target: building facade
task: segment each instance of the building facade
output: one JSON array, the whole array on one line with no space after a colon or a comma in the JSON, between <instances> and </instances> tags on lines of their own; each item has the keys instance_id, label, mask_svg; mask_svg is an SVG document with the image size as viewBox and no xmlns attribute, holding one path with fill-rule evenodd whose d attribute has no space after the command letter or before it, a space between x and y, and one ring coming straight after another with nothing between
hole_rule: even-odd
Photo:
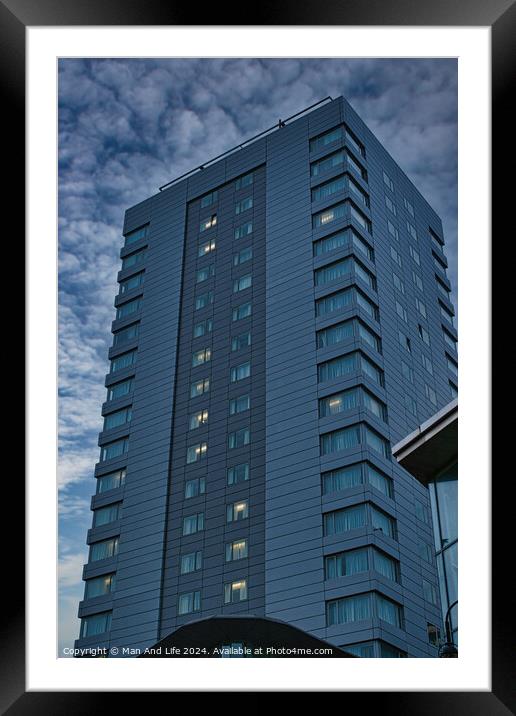
<instances>
[{"instance_id":1,"label":"building facade","mask_svg":"<svg viewBox=\"0 0 516 716\"><path fill-rule=\"evenodd\" d=\"M282 621L360 656L437 656L436 636L442 621L427 489L395 462L389 448L444 405L456 391L456 336L440 219L347 102L341 97L309 111L166 187L126 212L109 372L94 496L89 560L84 569L85 599L80 603L81 633L76 645L149 647L190 621L220 615L253 615Z\"/></svg>"},{"instance_id":2,"label":"building facade","mask_svg":"<svg viewBox=\"0 0 516 716\"><path fill-rule=\"evenodd\" d=\"M428 488L430 500L435 542L435 555L438 569L441 600L447 645L458 646L458 450L458 400L454 399L409 435L391 448L393 455L406 470Z\"/></svg>"}]
</instances>

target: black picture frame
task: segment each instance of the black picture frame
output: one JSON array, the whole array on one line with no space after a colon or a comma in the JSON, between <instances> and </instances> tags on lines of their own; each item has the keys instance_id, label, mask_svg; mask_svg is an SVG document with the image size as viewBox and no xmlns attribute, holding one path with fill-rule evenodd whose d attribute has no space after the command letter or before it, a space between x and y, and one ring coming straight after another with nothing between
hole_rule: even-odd
<instances>
[{"instance_id":1,"label":"black picture frame","mask_svg":"<svg viewBox=\"0 0 516 716\"><path fill-rule=\"evenodd\" d=\"M483 3L464 0L420 0L410 3L400 0L329 0L325 2L285 0L275 8L269 2L255 8L252 23L232 12L226 15L218 5L203 6L203 25L319 25L490 26L492 34L492 106L493 166L503 168L514 145L513 113L509 111L515 67L516 7L513 0L491 0ZM27 26L120 25L198 25L196 8L186 4L182 7L159 0L95 0L1 0L0 5L0 73L4 95L4 136L16 151L7 171L9 182L7 204L11 216L15 217L17 244L21 246L22 219L25 215L24 197L25 93L25 30ZM346 692L346 708L353 700L362 707L374 708L373 699L382 713L411 714L457 714L501 716L515 710L514 679L511 664L514 654L514 643L510 635L507 600L509 576L503 546L511 544L509 528L513 520L511 503L501 496L502 488L494 482L493 490L492 692L368 692L366 705L363 692ZM25 692L24 555L22 540L13 544L12 539L4 553L4 574L9 574L8 608L2 611L3 648L0 654L1 709L11 716L33 713L59 715L96 713L112 707L120 695L91 692ZM511 186L502 173L493 170L493 229L501 222L506 208L512 206ZM24 505L23 482L20 478L9 486L11 504ZM131 694L132 706L139 696ZM493 310L493 329L496 314Z\"/></svg>"}]
</instances>

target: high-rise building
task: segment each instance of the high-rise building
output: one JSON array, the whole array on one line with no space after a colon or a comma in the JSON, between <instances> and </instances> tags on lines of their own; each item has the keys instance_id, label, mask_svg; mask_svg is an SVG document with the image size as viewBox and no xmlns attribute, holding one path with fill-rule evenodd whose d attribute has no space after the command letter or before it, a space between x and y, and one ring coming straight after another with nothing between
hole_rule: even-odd
<instances>
[{"instance_id":1,"label":"high-rise building","mask_svg":"<svg viewBox=\"0 0 516 716\"><path fill-rule=\"evenodd\" d=\"M450 401L457 391L456 335L440 219L397 164L344 99L328 99L172 182L126 212L113 334L96 479L88 564L84 567L85 597L80 605L81 633L76 645L144 649L191 621L214 616L250 616L279 620L361 657L437 657L442 618L428 491L392 458L391 447Z\"/></svg>"}]
</instances>

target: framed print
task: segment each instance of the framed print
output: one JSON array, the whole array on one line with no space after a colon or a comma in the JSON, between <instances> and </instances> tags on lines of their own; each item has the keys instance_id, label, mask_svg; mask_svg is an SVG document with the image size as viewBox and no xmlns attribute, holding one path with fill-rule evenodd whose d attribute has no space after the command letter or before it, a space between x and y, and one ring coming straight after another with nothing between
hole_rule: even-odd
<instances>
[{"instance_id":1,"label":"framed print","mask_svg":"<svg viewBox=\"0 0 516 716\"><path fill-rule=\"evenodd\" d=\"M27 256L28 346L27 494L13 497L27 500L27 591L23 613L22 540L11 538L6 572L17 596L6 615L3 707L10 715L45 709L57 714L102 709L102 691L336 691L369 696L398 712L509 713L514 704L501 580L505 524L503 502L490 484L490 120L495 158L510 135L506 110L513 65L514 5L491 2L489 9L419 3L416 9L399 3L292 8L259 12L253 25L216 22L190 25L187 11L152 2L81 7L9 0L1 5L2 69L8 99L7 134L19 152L9 171L23 175L20 151L26 109L26 208ZM448 426L457 403L454 304L459 306L461 327L458 523L445 499L457 500L456 452L430 470L431 452L422 444ZM172 666L138 656L218 656L206 644L227 656L312 656L322 646L346 661L283 658L233 661L177 658ZM493 196L493 218L498 221L509 189L498 180ZM448 278L442 245L443 223L451 239ZM12 202L21 204L22 176L10 181ZM495 514L491 566L490 499ZM385 236L386 256L370 236ZM436 286L436 300L428 304L428 283ZM309 409L318 433L307 433ZM292 556L307 550L297 571ZM52 476L59 463L59 499ZM354 587L367 571L368 588Z\"/></svg>"}]
</instances>

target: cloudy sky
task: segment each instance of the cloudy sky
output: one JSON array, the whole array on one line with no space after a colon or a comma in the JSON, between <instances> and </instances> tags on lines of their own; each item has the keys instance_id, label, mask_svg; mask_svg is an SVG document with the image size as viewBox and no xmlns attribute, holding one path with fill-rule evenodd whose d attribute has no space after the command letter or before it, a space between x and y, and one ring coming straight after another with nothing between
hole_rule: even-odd
<instances>
[{"instance_id":1,"label":"cloudy sky","mask_svg":"<svg viewBox=\"0 0 516 716\"><path fill-rule=\"evenodd\" d=\"M59 61L59 298L60 458L59 481L60 507L60 636L60 647L71 646L78 633L77 606L84 590L80 575L87 556L84 536L91 525L90 497L94 490L93 467L98 458L97 436L101 428L100 406L105 398L104 380L111 333L124 209L155 193L159 186L231 147L326 96L344 95L442 218L450 266L449 275L456 290L457 260L457 69L455 60L179 59L155 60L120 59L84 60L71 59Z\"/></svg>"}]
</instances>

